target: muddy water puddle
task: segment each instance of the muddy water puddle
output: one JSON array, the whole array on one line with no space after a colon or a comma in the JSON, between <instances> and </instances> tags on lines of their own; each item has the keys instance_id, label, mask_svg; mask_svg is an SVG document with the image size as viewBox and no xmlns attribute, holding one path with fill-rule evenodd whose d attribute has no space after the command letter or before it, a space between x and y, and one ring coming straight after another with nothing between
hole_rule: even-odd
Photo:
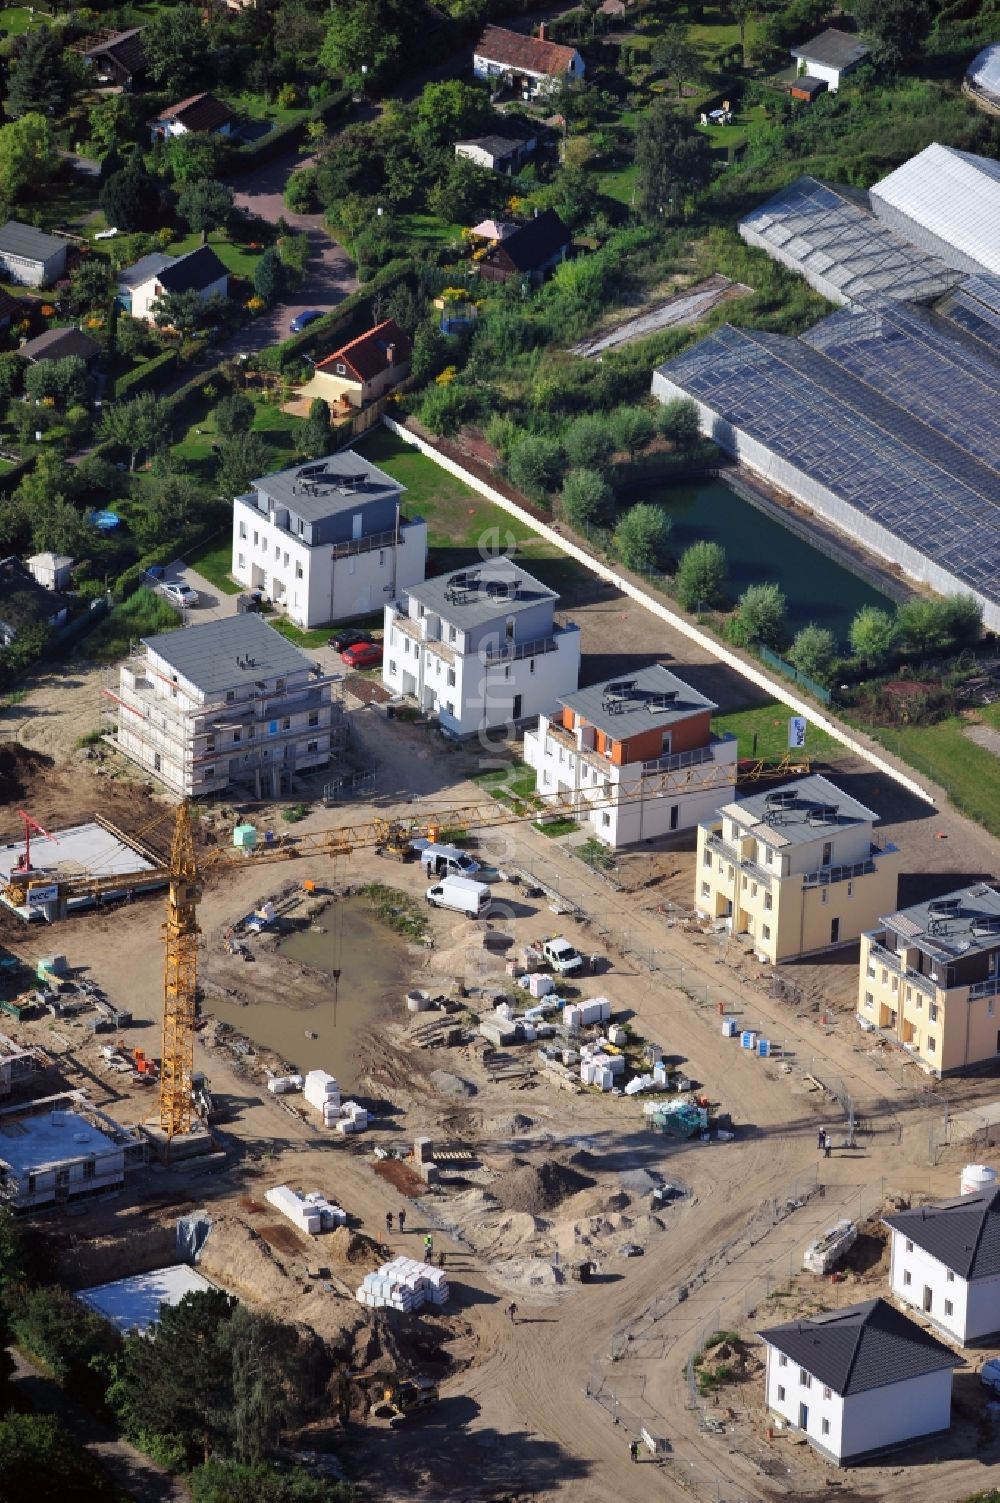
<instances>
[{"instance_id":1,"label":"muddy water puddle","mask_svg":"<svg viewBox=\"0 0 1000 1503\"><path fill-rule=\"evenodd\" d=\"M382 1016L401 1010L410 966L406 942L374 918L364 898L348 898L331 905L314 920L314 928L291 933L279 946L279 953L288 963L277 986L284 995L274 995L275 983L266 981L266 994L246 1006L214 997L206 1010L261 1045L276 1052L303 1072L317 1067L332 1072L348 1090L356 1084L360 1065L358 1045L361 1034ZM295 969L300 964L328 974L330 983L326 987L318 977L302 978ZM248 990L255 979L247 975ZM339 969L338 983L332 974Z\"/></svg>"}]
</instances>

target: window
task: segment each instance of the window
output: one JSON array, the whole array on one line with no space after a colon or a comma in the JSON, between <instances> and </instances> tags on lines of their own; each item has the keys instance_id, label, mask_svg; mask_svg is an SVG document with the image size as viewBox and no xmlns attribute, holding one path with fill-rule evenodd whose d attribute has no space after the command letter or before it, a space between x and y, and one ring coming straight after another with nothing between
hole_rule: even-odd
<instances>
[{"instance_id":1,"label":"window","mask_svg":"<svg viewBox=\"0 0 1000 1503\"><path fill-rule=\"evenodd\" d=\"M236 696L235 690L228 690L225 697L227 703L234 703Z\"/></svg>"},{"instance_id":2,"label":"window","mask_svg":"<svg viewBox=\"0 0 1000 1503\"><path fill-rule=\"evenodd\" d=\"M396 676L397 672L397 666L394 660L390 660L388 666L390 675Z\"/></svg>"},{"instance_id":3,"label":"window","mask_svg":"<svg viewBox=\"0 0 1000 1503\"><path fill-rule=\"evenodd\" d=\"M319 743L317 740L307 741L306 748L307 753L317 753L319 749Z\"/></svg>"},{"instance_id":4,"label":"window","mask_svg":"<svg viewBox=\"0 0 1000 1503\"><path fill-rule=\"evenodd\" d=\"M450 688L456 685L456 671L452 668L447 669L447 683Z\"/></svg>"},{"instance_id":5,"label":"window","mask_svg":"<svg viewBox=\"0 0 1000 1503\"><path fill-rule=\"evenodd\" d=\"M953 1270L948 1270L946 1276L946 1282L954 1282L955 1276Z\"/></svg>"},{"instance_id":6,"label":"window","mask_svg":"<svg viewBox=\"0 0 1000 1503\"><path fill-rule=\"evenodd\" d=\"M828 1386L824 1386L823 1392L823 1396L824 1400L830 1400L832 1397L832 1389Z\"/></svg>"},{"instance_id":7,"label":"window","mask_svg":"<svg viewBox=\"0 0 1000 1503\"><path fill-rule=\"evenodd\" d=\"M864 1004L867 1009L872 1009L874 1000L872 992L866 992L864 996Z\"/></svg>"},{"instance_id":8,"label":"window","mask_svg":"<svg viewBox=\"0 0 1000 1503\"><path fill-rule=\"evenodd\" d=\"M876 975L876 969L873 963L869 960L867 967L867 973L868 977L873 979Z\"/></svg>"},{"instance_id":9,"label":"window","mask_svg":"<svg viewBox=\"0 0 1000 1503\"><path fill-rule=\"evenodd\" d=\"M240 522L239 526L238 535L241 540L246 540L247 534L246 524L244 522Z\"/></svg>"},{"instance_id":10,"label":"window","mask_svg":"<svg viewBox=\"0 0 1000 1503\"><path fill-rule=\"evenodd\" d=\"M320 722L319 719L319 712L314 710L309 712L307 720L308 727L318 727Z\"/></svg>"},{"instance_id":11,"label":"window","mask_svg":"<svg viewBox=\"0 0 1000 1503\"><path fill-rule=\"evenodd\" d=\"M953 1316L953 1303L949 1300L944 1300L944 1311L946 1316Z\"/></svg>"},{"instance_id":12,"label":"window","mask_svg":"<svg viewBox=\"0 0 1000 1503\"><path fill-rule=\"evenodd\" d=\"M781 1368L787 1366L787 1355L783 1353L779 1353L778 1360L778 1364Z\"/></svg>"},{"instance_id":13,"label":"window","mask_svg":"<svg viewBox=\"0 0 1000 1503\"><path fill-rule=\"evenodd\" d=\"M898 993L899 987L899 977L893 976L891 983L891 991L894 993Z\"/></svg>"},{"instance_id":14,"label":"window","mask_svg":"<svg viewBox=\"0 0 1000 1503\"><path fill-rule=\"evenodd\" d=\"M825 867L830 865L832 861L832 842L823 842L821 861L821 866Z\"/></svg>"},{"instance_id":15,"label":"window","mask_svg":"<svg viewBox=\"0 0 1000 1503\"><path fill-rule=\"evenodd\" d=\"M457 640L457 629L453 625L449 627L449 641L453 643Z\"/></svg>"},{"instance_id":16,"label":"window","mask_svg":"<svg viewBox=\"0 0 1000 1503\"><path fill-rule=\"evenodd\" d=\"M927 1037L927 1047L928 1053L932 1054L936 1053L936 1040L933 1036L929 1035Z\"/></svg>"},{"instance_id":17,"label":"window","mask_svg":"<svg viewBox=\"0 0 1000 1503\"><path fill-rule=\"evenodd\" d=\"M602 826L609 827L611 822L610 813L605 810L602 814Z\"/></svg>"},{"instance_id":18,"label":"window","mask_svg":"<svg viewBox=\"0 0 1000 1503\"><path fill-rule=\"evenodd\" d=\"M773 850L769 847L765 847L765 860L767 865L773 864L774 856Z\"/></svg>"},{"instance_id":19,"label":"window","mask_svg":"<svg viewBox=\"0 0 1000 1503\"><path fill-rule=\"evenodd\" d=\"M304 572L301 563L297 562L295 568L295 579L300 580L304 578Z\"/></svg>"},{"instance_id":20,"label":"window","mask_svg":"<svg viewBox=\"0 0 1000 1503\"><path fill-rule=\"evenodd\" d=\"M337 362L336 369L337 374L342 376L346 375L346 368L345 364L341 362Z\"/></svg>"},{"instance_id":21,"label":"window","mask_svg":"<svg viewBox=\"0 0 1000 1503\"><path fill-rule=\"evenodd\" d=\"M826 905L829 901L829 888L825 886L821 890L821 903Z\"/></svg>"},{"instance_id":22,"label":"window","mask_svg":"<svg viewBox=\"0 0 1000 1503\"><path fill-rule=\"evenodd\" d=\"M703 865L711 870L712 862L712 854L710 850L706 848L703 853Z\"/></svg>"},{"instance_id":23,"label":"window","mask_svg":"<svg viewBox=\"0 0 1000 1503\"><path fill-rule=\"evenodd\" d=\"M535 673L535 659L531 658L529 661L529 674L532 675Z\"/></svg>"},{"instance_id":24,"label":"window","mask_svg":"<svg viewBox=\"0 0 1000 1503\"><path fill-rule=\"evenodd\" d=\"M778 1402L784 1402L786 1398L786 1391L784 1386L779 1385L776 1390Z\"/></svg>"},{"instance_id":25,"label":"window","mask_svg":"<svg viewBox=\"0 0 1000 1503\"><path fill-rule=\"evenodd\" d=\"M275 690L278 694L284 692L286 687L286 680L282 677L276 679L275 686Z\"/></svg>"},{"instance_id":26,"label":"window","mask_svg":"<svg viewBox=\"0 0 1000 1503\"><path fill-rule=\"evenodd\" d=\"M280 545L276 543L274 549L274 556L276 563L280 558Z\"/></svg>"},{"instance_id":27,"label":"window","mask_svg":"<svg viewBox=\"0 0 1000 1503\"><path fill-rule=\"evenodd\" d=\"M936 1022L938 1017L938 1007L936 1003L932 1002L929 1005L929 1021Z\"/></svg>"},{"instance_id":28,"label":"window","mask_svg":"<svg viewBox=\"0 0 1000 1503\"><path fill-rule=\"evenodd\" d=\"M987 1015L991 1017L994 1015L995 1007L995 998L990 998L987 1003Z\"/></svg>"},{"instance_id":29,"label":"window","mask_svg":"<svg viewBox=\"0 0 1000 1503\"><path fill-rule=\"evenodd\" d=\"M888 973L887 969L883 968L881 975L881 979L882 985L886 985L888 981Z\"/></svg>"},{"instance_id":30,"label":"window","mask_svg":"<svg viewBox=\"0 0 1000 1503\"><path fill-rule=\"evenodd\" d=\"M830 1423L828 1419L822 1417L821 1422L821 1433L825 1436L830 1434Z\"/></svg>"},{"instance_id":31,"label":"window","mask_svg":"<svg viewBox=\"0 0 1000 1503\"><path fill-rule=\"evenodd\" d=\"M811 1388L811 1376L805 1369L799 1368L799 1378L800 1386L807 1388Z\"/></svg>"},{"instance_id":32,"label":"window","mask_svg":"<svg viewBox=\"0 0 1000 1503\"><path fill-rule=\"evenodd\" d=\"M749 883L747 875L743 875L742 880L742 886L743 890L747 890Z\"/></svg>"},{"instance_id":33,"label":"window","mask_svg":"<svg viewBox=\"0 0 1000 1503\"><path fill-rule=\"evenodd\" d=\"M287 568L289 564L289 555L287 551L283 552L283 567Z\"/></svg>"},{"instance_id":34,"label":"window","mask_svg":"<svg viewBox=\"0 0 1000 1503\"><path fill-rule=\"evenodd\" d=\"M214 766L208 766L204 768L203 775L205 781L209 781L215 778L215 771Z\"/></svg>"},{"instance_id":35,"label":"window","mask_svg":"<svg viewBox=\"0 0 1000 1503\"><path fill-rule=\"evenodd\" d=\"M764 907L766 911L771 911L773 908L773 899L771 893L766 893L764 900Z\"/></svg>"},{"instance_id":36,"label":"window","mask_svg":"<svg viewBox=\"0 0 1000 1503\"><path fill-rule=\"evenodd\" d=\"M291 722L290 717L283 717L281 723L281 727L283 731L288 731L291 727Z\"/></svg>"},{"instance_id":37,"label":"window","mask_svg":"<svg viewBox=\"0 0 1000 1503\"><path fill-rule=\"evenodd\" d=\"M708 898L711 892L711 887L709 882L703 882L701 890L702 892L702 896Z\"/></svg>"},{"instance_id":38,"label":"window","mask_svg":"<svg viewBox=\"0 0 1000 1503\"><path fill-rule=\"evenodd\" d=\"M762 936L764 940L769 941L771 938L771 930L769 926L765 924L766 925L762 925Z\"/></svg>"},{"instance_id":39,"label":"window","mask_svg":"<svg viewBox=\"0 0 1000 1503\"><path fill-rule=\"evenodd\" d=\"M909 1287L912 1281L910 1270L904 1270L903 1275L903 1282L904 1286Z\"/></svg>"},{"instance_id":40,"label":"window","mask_svg":"<svg viewBox=\"0 0 1000 1503\"><path fill-rule=\"evenodd\" d=\"M849 899L853 897L853 881L848 881L846 885L846 892Z\"/></svg>"},{"instance_id":41,"label":"window","mask_svg":"<svg viewBox=\"0 0 1000 1503\"><path fill-rule=\"evenodd\" d=\"M236 728L233 733L233 744L239 744L242 740L242 731L240 728Z\"/></svg>"},{"instance_id":42,"label":"window","mask_svg":"<svg viewBox=\"0 0 1000 1503\"><path fill-rule=\"evenodd\" d=\"M238 566L241 570L245 568L245 556L241 552L238 556Z\"/></svg>"},{"instance_id":43,"label":"window","mask_svg":"<svg viewBox=\"0 0 1000 1503\"><path fill-rule=\"evenodd\" d=\"M259 544L259 533L255 530L253 534L253 543L256 548Z\"/></svg>"},{"instance_id":44,"label":"window","mask_svg":"<svg viewBox=\"0 0 1000 1503\"><path fill-rule=\"evenodd\" d=\"M907 1253L912 1253L914 1246L912 1240L907 1239L905 1243L905 1249Z\"/></svg>"},{"instance_id":45,"label":"window","mask_svg":"<svg viewBox=\"0 0 1000 1503\"><path fill-rule=\"evenodd\" d=\"M758 883L753 883L751 887L751 897L757 897L758 893Z\"/></svg>"}]
</instances>

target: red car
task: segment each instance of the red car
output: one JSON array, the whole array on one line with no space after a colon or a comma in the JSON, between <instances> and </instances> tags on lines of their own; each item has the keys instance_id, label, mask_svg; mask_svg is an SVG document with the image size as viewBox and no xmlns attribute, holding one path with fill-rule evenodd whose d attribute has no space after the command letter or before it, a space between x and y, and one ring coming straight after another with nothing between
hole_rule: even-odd
<instances>
[{"instance_id":1,"label":"red car","mask_svg":"<svg viewBox=\"0 0 1000 1503\"><path fill-rule=\"evenodd\" d=\"M343 661L350 667L354 669L368 669L381 666L383 658L383 649L381 643L357 643L344 649L340 655Z\"/></svg>"}]
</instances>

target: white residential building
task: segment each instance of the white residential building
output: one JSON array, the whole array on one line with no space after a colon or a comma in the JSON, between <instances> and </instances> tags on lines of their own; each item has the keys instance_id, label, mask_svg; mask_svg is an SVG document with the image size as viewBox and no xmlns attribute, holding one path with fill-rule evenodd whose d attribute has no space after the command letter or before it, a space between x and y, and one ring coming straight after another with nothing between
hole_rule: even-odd
<instances>
[{"instance_id":1,"label":"white residential building","mask_svg":"<svg viewBox=\"0 0 1000 1503\"><path fill-rule=\"evenodd\" d=\"M697 825L734 796L737 768L737 738L715 738L710 729L711 714L718 706L663 667L658 664L560 697L560 711L541 716L537 731L524 734L524 759L536 771L538 792L561 795L573 805L578 818L590 824L596 837L615 849Z\"/></svg>"},{"instance_id":2,"label":"white residential building","mask_svg":"<svg viewBox=\"0 0 1000 1503\"><path fill-rule=\"evenodd\" d=\"M139 651L121 666L118 691L104 691L115 707L117 748L184 798L220 792L234 785L251 788L258 797L290 791L297 773L326 765L340 738L340 707L331 703L331 679L257 614L243 614L142 639Z\"/></svg>"},{"instance_id":3,"label":"white residential building","mask_svg":"<svg viewBox=\"0 0 1000 1503\"><path fill-rule=\"evenodd\" d=\"M1000 1190L994 1185L984 1190L883 1218L891 1233L890 1288L897 1299L917 1310L942 1331L963 1345L1000 1334Z\"/></svg>"},{"instance_id":4,"label":"white residential building","mask_svg":"<svg viewBox=\"0 0 1000 1503\"><path fill-rule=\"evenodd\" d=\"M120 306L134 318L150 322L154 316L154 307L165 294L195 291L204 303L213 297L225 298L228 294L228 271L210 246L202 246L180 257L175 257L158 252L148 254L132 265L119 272L116 297Z\"/></svg>"},{"instance_id":5,"label":"white residential building","mask_svg":"<svg viewBox=\"0 0 1000 1503\"><path fill-rule=\"evenodd\" d=\"M856 68L869 55L869 49L856 35L833 28L828 28L807 42L791 49L791 56L796 61L798 75L818 80L826 84L830 92L836 92L842 79Z\"/></svg>"},{"instance_id":6,"label":"white residential building","mask_svg":"<svg viewBox=\"0 0 1000 1503\"><path fill-rule=\"evenodd\" d=\"M33 1113L29 1106L24 1113L0 1116L0 1202L21 1210L113 1189L124 1182L126 1135L113 1136L109 1119L101 1119L109 1130L103 1132L90 1118L72 1110L47 1109Z\"/></svg>"},{"instance_id":7,"label":"white residential building","mask_svg":"<svg viewBox=\"0 0 1000 1503\"><path fill-rule=\"evenodd\" d=\"M418 516L405 521L401 514L402 485L353 451L345 451L317 461L271 474L254 481L250 492L234 500L232 575L244 585L260 591L304 629L381 611L399 590L423 581L426 561L426 523Z\"/></svg>"},{"instance_id":8,"label":"white residential building","mask_svg":"<svg viewBox=\"0 0 1000 1503\"><path fill-rule=\"evenodd\" d=\"M538 38L496 26L487 26L474 48L473 67L475 76L496 85L514 89L526 99L553 92L565 81L582 79L586 70L582 55L574 48L554 43L547 39L545 23L541 23Z\"/></svg>"},{"instance_id":9,"label":"white residential building","mask_svg":"<svg viewBox=\"0 0 1000 1503\"><path fill-rule=\"evenodd\" d=\"M462 737L489 728L519 723L538 716L578 683L581 635L575 624L555 622L556 593L505 557L423 582L386 607L383 682L393 693L413 697L423 710L436 711L443 729Z\"/></svg>"},{"instance_id":10,"label":"white residential building","mask_svg":"<svg viewBox=\"0 0 1000 1503\"><path fill-rule=\"evenodd\" d=\"M951 1419L952 1371L962 1360L929 1333L880 1298L759 1332L766 1347L766 1407L799 1432L824 1456L839 1465L851 1465L902 1444L947 1430Z\"/></svg>"}]
</instances>

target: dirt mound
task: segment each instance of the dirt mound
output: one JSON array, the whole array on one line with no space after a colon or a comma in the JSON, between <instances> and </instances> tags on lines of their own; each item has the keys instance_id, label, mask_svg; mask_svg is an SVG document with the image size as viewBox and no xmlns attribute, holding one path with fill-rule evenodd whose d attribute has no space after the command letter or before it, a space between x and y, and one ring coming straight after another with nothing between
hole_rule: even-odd
<instances>
[{"instance_id":1,"label":"dirt mound","mask_svg":"<svg viewBox=\"0 0 1000 1503\"><path fill-rule=\"evenodd\" d=\"M373 1239L353 1231L345 1226L336 1229L325 1243L332 1260L339 1263L352 1266L367 1265L366 1271L375 1269L384 1261L379 1246Z\"/></svg>"},{"instance_id":2,"label":"dirt mound","mask_svg":"<svg viewBox=\"0 0 1000 1503\"><path fill-rule=\"evenodd\" d=\"M52 758L14 743L0 745L0 784L4 789L7 801L23 798L39 779L53 768Z\"/></svg>"},{"instance_id":3,"label":"dirt mound","mask_svg":"<svg viewBox=\"0 0 1000 1503\"><path fill-rule=\"evenodd\" d=\"M534 1127L534 1120L522 1112L514 1112L510 1114L494 1117L485 1120L483 1126L493 1138L504 1139L527 1133Z\"/></svg>"},{"instance_id":4,"label":"dirt mound","mask_svg":"<svg viewBox=\"0 0 1000 1503\"><path fill-rule=\"evenodd\" d=\"M591 1177L568 1165L548 1161L540 1165L522 1163L503 1174L490 1184L490 1192L505 1209L525 1212L534 1215L554 1208L568 1197L592 1186L595 1182Z\"/></svg>"},{"instance_id":5,"label":"dirt mound","mask_svg":"<svg viewBox=\"0 0 1000 1503\"><path fill-rule=\"evenodd\" d=\"M477 1093L477 1088L474 1083L449 1071L439 1069L431 1072L429 1078L437 1090L446 1095L453 1097L471 1097Z\"/></svg>"}]
</instances>

